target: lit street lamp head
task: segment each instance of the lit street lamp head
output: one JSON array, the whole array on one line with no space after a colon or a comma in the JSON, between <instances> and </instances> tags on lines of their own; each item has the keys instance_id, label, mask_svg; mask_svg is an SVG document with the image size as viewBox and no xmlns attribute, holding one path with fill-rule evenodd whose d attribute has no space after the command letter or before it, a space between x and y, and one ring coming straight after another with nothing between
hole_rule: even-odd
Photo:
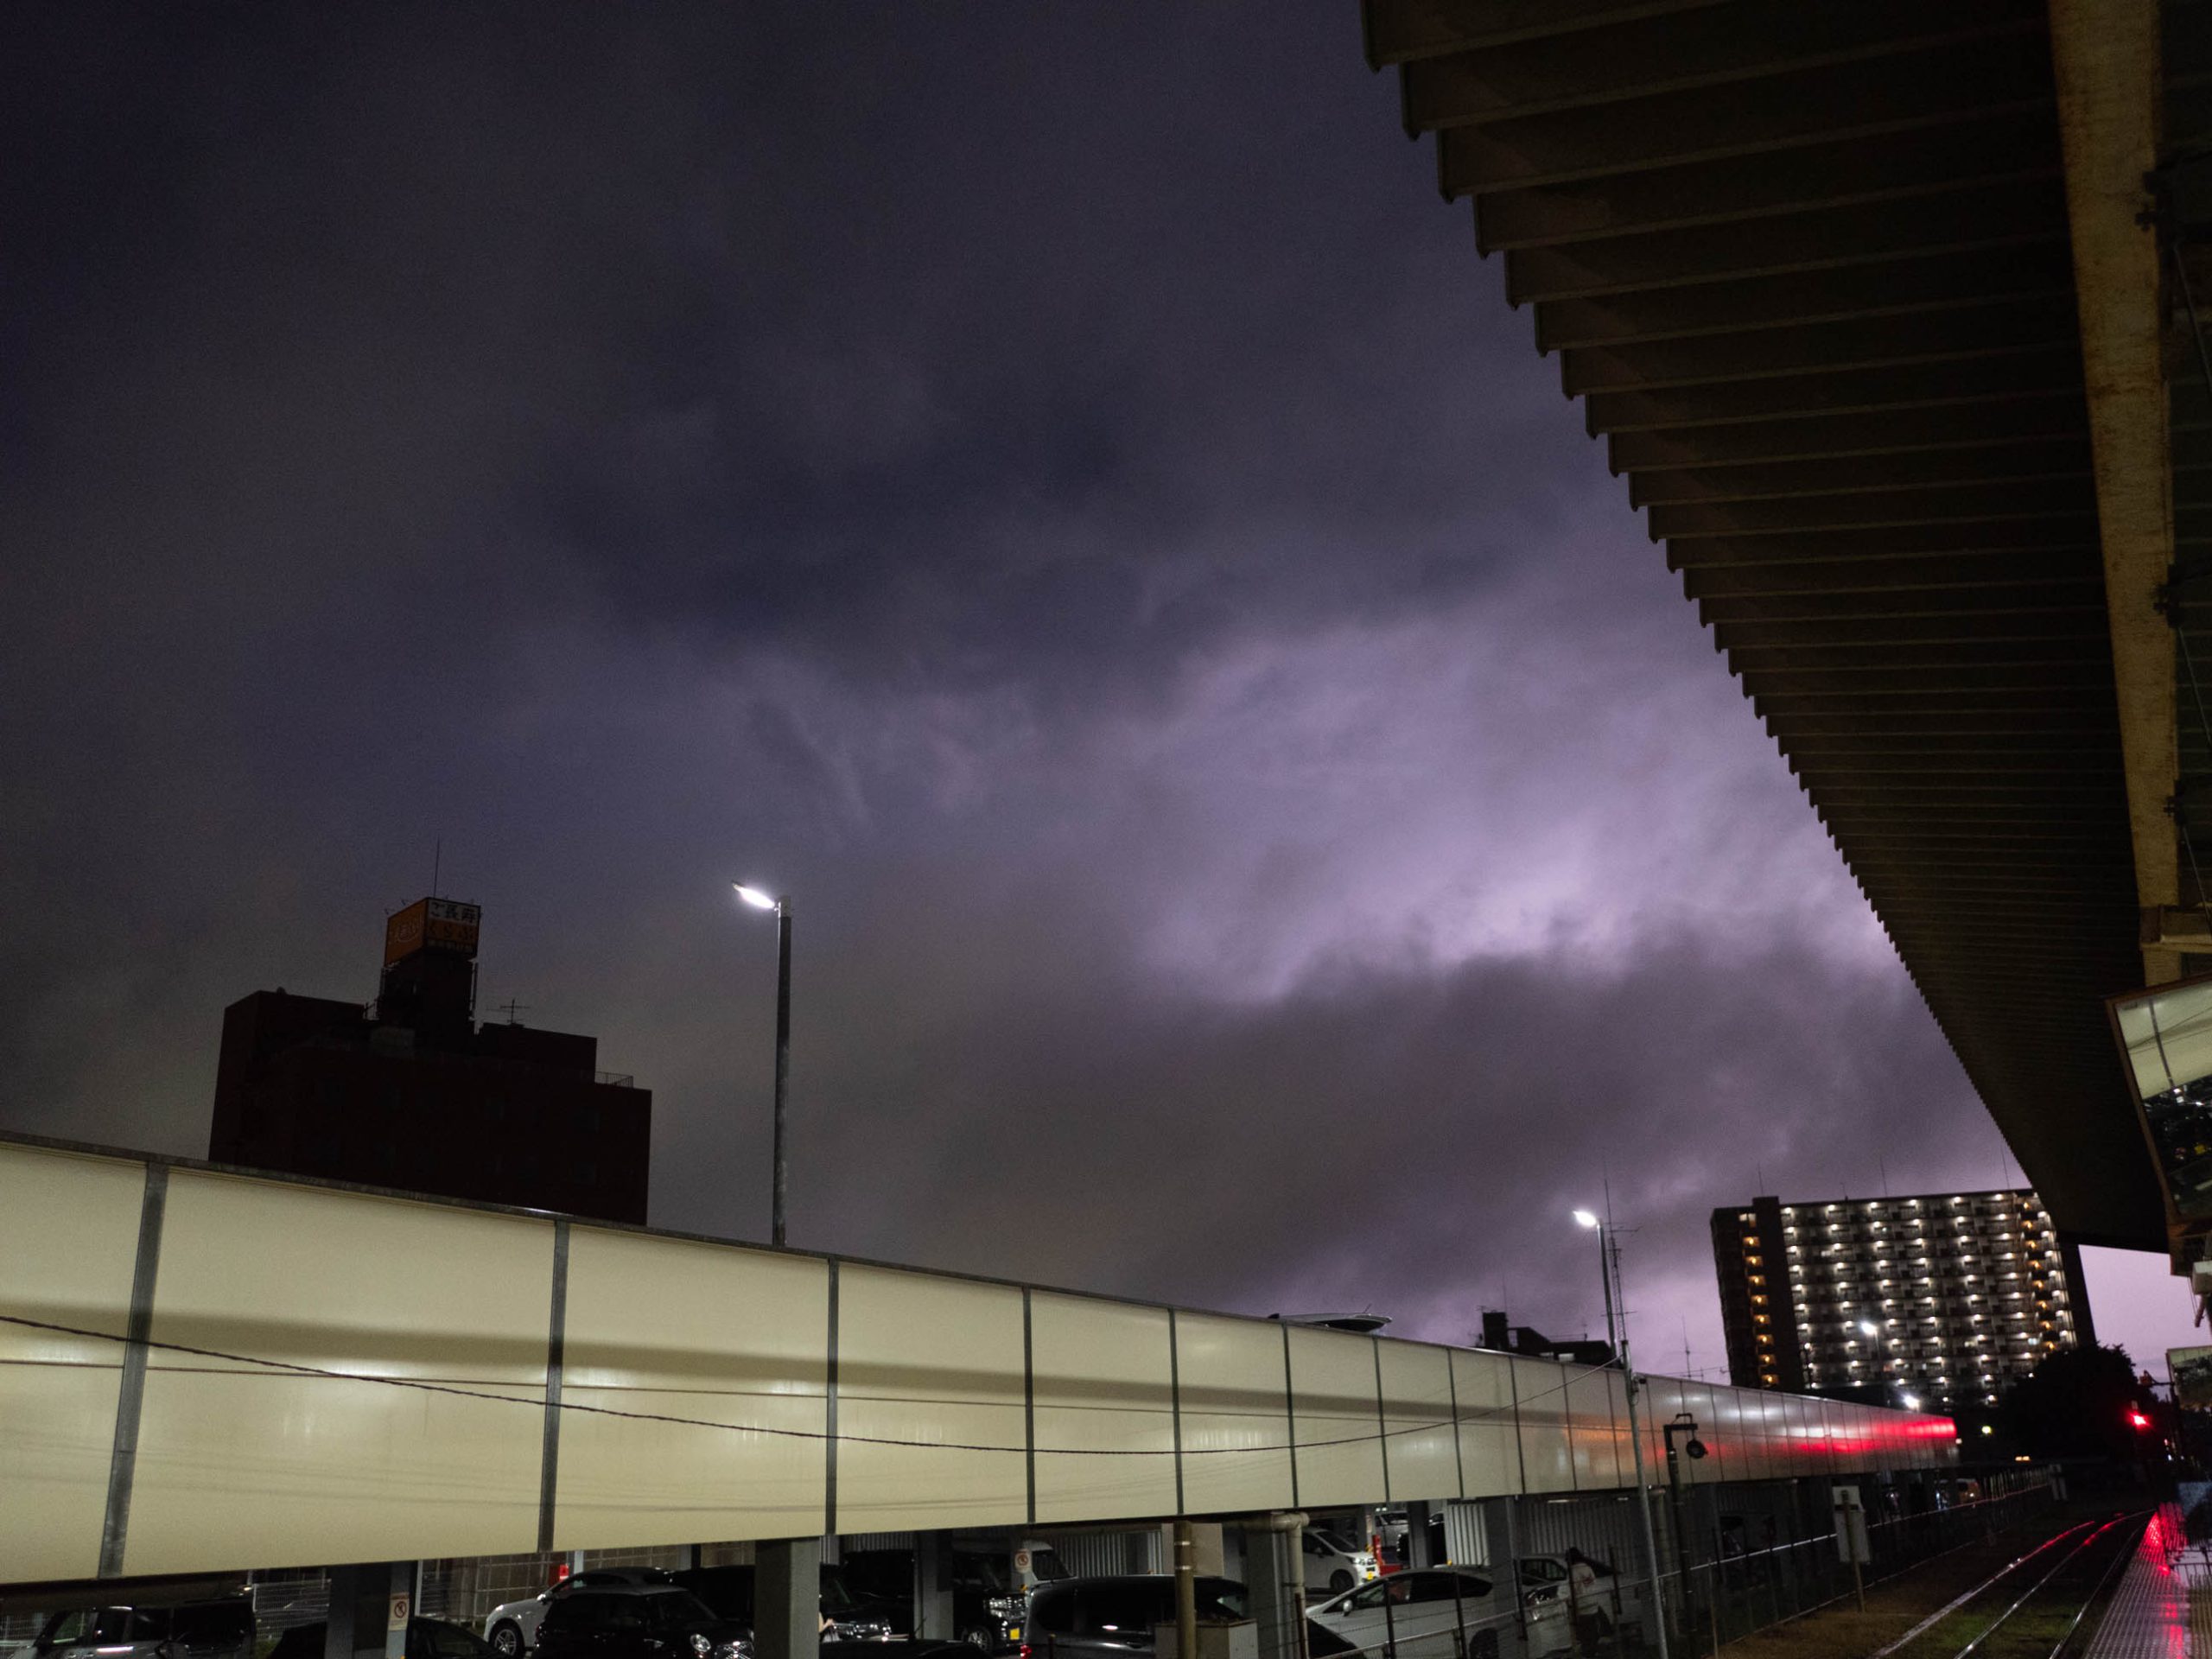
<instances>
[{"instance_id":1,"label":"lit street lamp head","mask_svg":"<svg viewBox=\"0 0 2212 1659\"><path fill-rule=\"evenodd\" d=\"M779 907L780 901L765 891L740 883L732 883L734 889L738 896L749 906L764 910L773 910Z\"/></svg>"},{"instance_id":2,"label":"lit street lamp head","mask_svg":"<svg viewBox=\"0 0 2212 1659\"><path fill-rule=\"evenodd\" d=\"M1573 1218L1584 1228L1597 1228L1600 1224L1597 1215L1586 1209L1577 1209L1573 1213Z\"/></svg>"}]
</instances>

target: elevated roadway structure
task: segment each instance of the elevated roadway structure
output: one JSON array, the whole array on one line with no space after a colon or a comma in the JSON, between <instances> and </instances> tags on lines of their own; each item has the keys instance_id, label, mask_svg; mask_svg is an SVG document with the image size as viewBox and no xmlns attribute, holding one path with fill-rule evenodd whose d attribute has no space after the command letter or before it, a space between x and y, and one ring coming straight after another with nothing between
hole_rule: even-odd
<instances>
[{"instance_id":1,"label":"elevated roadway structure","mask_svg":"<svg viewBox=\"0 0 2212 1659\"><path fill-rule=\"evenodd\" d=\"M1647 523L2023 1166L2073 1241L2195 1251L2165 1224L2159 1180L2107 1027L2105 998L2212 967L2212 941L2191 860L2212 860L2212 747L2175 647L2181 617L2212 691L2212 598L2208 406L2177 276L2212 288L2201 251L2212 144L2212 8L2197 0L1364 0L1369 60L1397 72L1407 131L1432 137L1442 194L1472 204L1477 251L1504 259L1506 284Z\"/></svg>"},{"instance_id":2,"label":"elevated roadway structure","mask_svg":"<svg viewBox=\"0 0 2212 1659\"><path fill-rule=\"evenodd\" d=\"M1200 1517L1633 1488L1623 1372L813 1255L15 1139L0 1141L0 1584L198 1574L251 1568L873 1533ZM1690 1474L1706 1483L1936 1469L1955 1455L1948 1418L1656 1377L1640 1393L1646 1469L1666 1466L1662 1424L1688 1412L1712 1454Z\"/></svg>"}]
</instances>

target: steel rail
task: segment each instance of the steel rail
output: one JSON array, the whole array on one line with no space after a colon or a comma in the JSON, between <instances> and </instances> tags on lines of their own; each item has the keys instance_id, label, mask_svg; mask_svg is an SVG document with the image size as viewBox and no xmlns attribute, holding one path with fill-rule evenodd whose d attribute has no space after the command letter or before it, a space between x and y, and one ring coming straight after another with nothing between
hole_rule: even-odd
<instances>
[{"instance_id":1,"label":"steel rail","mask_svg":"<svg viewBox=\"0 0 2212 1659\"><path fill-rule=\"evenodd\" d=\"M1907 1646L1948 1615L1987 1592L1999 1581L2071 1535L2096 1523L2082 1521L2059 1531L1928 1616L1897 1638L1870 1655L1868 1659L1886 1659Z\"/></svg>"},{"instance_id":2,"label":"steel rail","mask_svg":"<svg viewBox=\"0 0 2212 1659\"><path fill-rule=\"evenodd\" d=\"M2117 1552L2050 1651L2048 1659L2058 1659L2073 1638L2088 1611L2104 1593L2107 1586L2121 1567L2133 1559L2136 1549L2128 1548Z\"/></svg>"}]
</instances>

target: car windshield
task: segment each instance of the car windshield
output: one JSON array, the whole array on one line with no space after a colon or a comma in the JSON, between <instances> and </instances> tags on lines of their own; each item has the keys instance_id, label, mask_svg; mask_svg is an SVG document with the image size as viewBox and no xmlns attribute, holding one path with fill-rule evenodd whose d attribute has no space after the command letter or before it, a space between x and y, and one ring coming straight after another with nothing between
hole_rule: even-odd
<instances>
[{"instance_id":1,"label":"car windshield","mask_svg":"<svg viewBox=\"0 0 2212 1659\"><path fill-rule=\"evenodd\" d=\"M1053 1548L1049 1546L1032 1548L1030 1570L1033 1576L1041 1583L1065 1579L1071 1575Z\"/></svg>"},{"instance_id":2,"label":"car windshield","mask_svg":"<svg viewBox=\"0 0 2212 1659\"><path fill-rule=\"evenodd\" d=\"M255 1624L249 1604L243 1601L181 1606L174 1611L174 1635L177 1640L195 1643L215 1642L248 1642L253 1637Z\"/></svg>"},{"instance_id":3,"label":"car windshield","mask_svg":"<svg viewBox=\"0 0 2212 1659\"><path fill-rule=\"evenodd\" d=\"M673 1589L635 1599L641 1604L649 1626L661 1630L670 1630L715 1623L717 1616L697 1597L687 1590Z\"/></svg>"},{"instance_id":4,"label":"car windshield","mask_svg":"<svg viewBox=\"0 0 2212 1659\"><path fill-rule=\"evenodd\" d=\"M1344 1554L1353 1554L1357 1553L1351 1543L1339 1535L1326 1529L1315 1529L1312 1535L1325 1548L1335 1553Z\"/></svg>"},{"instance_id":5,"label":"car windshield","mask_svg":"<svg viewBox=\"0 0 2212 1659\"><path fill-rule=\"evenodd\" d=\"M1194 1586L1198 1617L1205 1619L1241 1621L1248 1618L1246 1592L1243 1586L1229 1580L1198 1579Z\"/></svg>"}]
</instances>

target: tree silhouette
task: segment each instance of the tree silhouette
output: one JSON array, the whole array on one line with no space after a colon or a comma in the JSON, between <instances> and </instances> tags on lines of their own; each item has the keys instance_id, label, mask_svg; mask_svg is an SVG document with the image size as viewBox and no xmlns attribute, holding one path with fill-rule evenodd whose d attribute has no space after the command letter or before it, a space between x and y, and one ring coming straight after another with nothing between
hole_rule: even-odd
<instances>
[{"instance_id":1,"label":"tree silhouette","mask_svg":"<svg viewBox=\"0 0 2212 1659\"><path fill-rule=\"evenodd\" d=\"M2131 1462L2144 1457L2156 1439L2150 1430L2134 1426L2132 1414L2139 1413L2157 1422L2156 1397L2137 1382L2135 1366L2123 1348L2100 1345L2055 1353L2044 1359L2031 1375L2018 1381L2001 1400L1995 1414L1999 1432L2012 1446L2037 1459L2055 1458L2106 1458Z\"/></svg>"}]
</instances>

